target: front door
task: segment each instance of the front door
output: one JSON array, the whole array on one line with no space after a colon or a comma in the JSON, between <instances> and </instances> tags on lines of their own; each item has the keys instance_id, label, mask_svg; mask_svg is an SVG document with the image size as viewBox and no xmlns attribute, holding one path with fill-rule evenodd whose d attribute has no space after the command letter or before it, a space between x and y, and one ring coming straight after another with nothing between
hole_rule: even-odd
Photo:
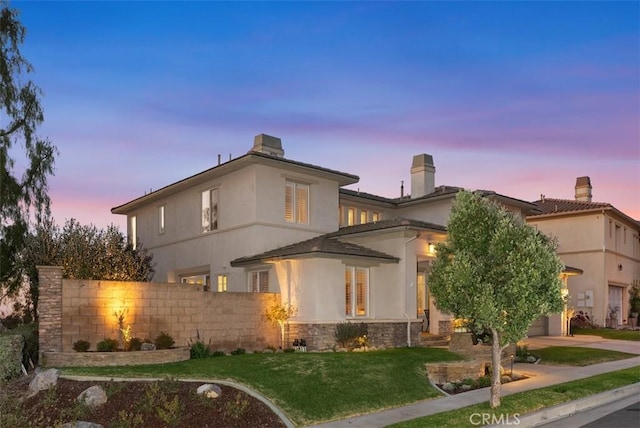
<instances>
[{"instance_id":1,"label":"front door","mask_svg":"<svg viewBox=\"0 0 640 428\"><path fill-rule=\"evenodd\" d=\"M622 304L623 288L615 286L609 286L609 305L607 309L607 316L605 316L613 321L611 327L615 328L622 324Z\"/></svg>"},{"instance_id":2,"label":"front door","mask_svg":"<svg viewBox=\"0 0 640 428\"><path fill-rule=\"evenodd\" d=\"M429 332L430 323L429 316L429 296L428 285L426 280L427 276L427 272L423 271L419 271L417 274L416 284L417 284L416 290L417 292L417 318L424 318L422 331Z\"/></svg>"}]
</instances>

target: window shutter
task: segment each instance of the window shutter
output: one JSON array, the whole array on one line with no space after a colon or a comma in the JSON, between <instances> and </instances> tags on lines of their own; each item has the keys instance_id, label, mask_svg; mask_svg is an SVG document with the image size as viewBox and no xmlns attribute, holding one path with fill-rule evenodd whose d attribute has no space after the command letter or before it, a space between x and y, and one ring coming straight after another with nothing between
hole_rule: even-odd
<instances>
[{"instance_id":1,"label":"window shutter","mask_svg":"<svg viewBox=\"0 0 640 428\"><path fill-rule=\"evenodd\" d=\"M367 274L366 270L362 269L356 269L356 315L361 316L366 315L367 283Z\"/></svg>"},{"instance_id":2,"label":"window shutter","mask_svg":"<svg viewBox=\"0 0 640 428\"><path fill-rule=\"evenodd\" d=\"M203 232L207 232L211 230L211 225L210 220L211 216L210 207L211 207L210 202L210 191L202 192L202 228Z\"/></svg>"},{"instance_id":3,"label":"window shutter","mask_svg":"<svg viewBox=\"0 0 640 428\"><path fill-rule=\"evenodd\" d=\"M309 211L308 202L309 190L308 186L302 185L296 185L296 200L297 222L303 224L308 224L308 209Z\"/></svg>"},{"instance_id":4,"label":"window shutter","mask_svg":"<svg viewBox=\"0 0 640 428\"><path fill-rule=\"evenodd\" d=\"M294 184L287 182L285 190L285 220L288 222L294 222L294 200L293 202L294 194Z\"/></svg>"},{"instance_id":5,"label":"window shutter","mask_svg":"<svg viewBox=\"0 0 640 428\"><path fill-rule=\"evenodd\" d=\"M345 271L345 316L353 316L352 305L352 295L353 291L352 280L352 272L351 268L346 268Z\"/></svg>"}]
</instances>

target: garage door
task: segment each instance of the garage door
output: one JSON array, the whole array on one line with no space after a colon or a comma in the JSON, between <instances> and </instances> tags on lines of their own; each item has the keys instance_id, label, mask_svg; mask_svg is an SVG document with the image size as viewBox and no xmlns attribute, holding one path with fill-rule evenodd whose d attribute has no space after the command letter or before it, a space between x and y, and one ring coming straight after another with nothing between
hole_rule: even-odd
<instances>
[{"instance_id":1,"label":"garage door","mask_svg":"<svg viewBox=\"0 0 640 428\"><path fill-rule=\"evenodd\" d=\"M548 317L544 316L535 321L530 327L528 333L528 337L537 336L544 336L548 335Z\"/></svg>"}]
</instances>

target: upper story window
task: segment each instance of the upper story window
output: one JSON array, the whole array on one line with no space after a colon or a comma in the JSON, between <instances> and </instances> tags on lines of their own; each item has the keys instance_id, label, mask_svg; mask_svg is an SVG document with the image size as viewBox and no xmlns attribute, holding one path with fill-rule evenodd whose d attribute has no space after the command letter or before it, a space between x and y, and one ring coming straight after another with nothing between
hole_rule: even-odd
<instances>
[{"instance_id":1,"label":"upper story window","mask_svg":"<svg viewBox=\"0 0 640 428\"><path fill-rule=\"evenodd\" d=\"M345 269L345 315L348 317L360 317L368 315L369 291L369 269L357 267L347 266Z\"/></svg>"},{"instance_id":2,"label":"upper story window","mask_svg":"<svg viewBox=\"0 0 640 428\"><path fill-rule=\"evenodd\" d=\"M269 292L269 273L267 269L262 271L256 271L250 272L249 278L250 282L250 292L262 292L266 293Z\"/></svg>"},{"instance_id":3,"label":"upper story window","mask_svg":"<svg viewBox=\"0 0 640 428\"><path fill-rule=\"evenodd\" d=\"M161 235L165 232L165 206L163 205L159 207L158 208L158 230Z\"/></svg>"},{"instance_id":4,"label":"upper story window","mask_svg":"<svg viewBox=\"0 0 640 428\"><path fill-rule=\"evenodd\" d=\"M309 187L308 185L287 181L285 189L285 220L288 222L302 224L309 224Z\"/></svg>"},{"instance_id":5,"label":"upper story window","mask_svg":"<svg viewBox=\"0 0 640 428\"><path fill-rule=\"evenodd\" d=\"M129 241L133 247L134 251L137 247L137 216L134 215L129 217Z\"/></svg>"},{"instance_id":6,"label":"upper story window","mask_svg":"<svg viewBox=\"0 0 640 428\"><path fill-rule=\"evenodd\" d=\"M368 222L368 212L365 210L361 209L360 212L360 224L363 224Z\"/></svg>"},{"instance_id":7,"label":"upper story window","mask_svg":"<svg viewBox=\"0 0 640 428\"><path fill-rule=\"evenodd\" d=\"M349 226L355 225L356 213L356 209L351 207L349 209L348 207L347 224Z\"/></svg>"},{"instance_id":8,"label":"upper story window","mask_svg":"<svg viewBox=\"0 0 640 428\"><path fill-rule=\"evenodd\" d=\"M214 188L202 192L202 232L209 232L218 229L218 188Z\"/></svg>"}]
</instances>

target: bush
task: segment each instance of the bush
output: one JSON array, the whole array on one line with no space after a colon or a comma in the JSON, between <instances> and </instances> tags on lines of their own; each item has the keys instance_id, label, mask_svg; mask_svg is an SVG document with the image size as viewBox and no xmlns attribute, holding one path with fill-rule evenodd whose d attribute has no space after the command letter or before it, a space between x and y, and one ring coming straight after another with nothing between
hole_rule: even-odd
<instances>
[{"instance_id":1,"label":"bush","mask_svg":"<svg viewBox=\"0 0 640 428\"><path fill-rule=\"evenodd\" d=\"M594 327L588 313L582 311L578 311L570 320L570 328L592 328Z\"/></svg>"},{"instance_id":2,"label":"bush","mask_svg":"<svg viewBox=\"0 0 640 428\"><path fill-rule=\"evenodd\" d=\"M225 356L225 352L221 351L217 351L213 352L211 356L214 357L220 357Z\"/></svg>"},{"instance_id":3,"label":"bush","mask_svg":"<svg viewBox=\"0 0 640 428\"><path fill-rule=\"evenodd\" d=\"M73 343L73 347L74 351L79 352L88 352L90 348L90 342L89 342L85 340L79 340Z\"/></svg>"},{"instance_id":4,"label":"bush","mask_svg":"<svg viewBox=\"0 0 640 428\"><path fill-rule=\"evenodd\" d=\"M6 380L14 378L19 376L21 372L21 363L23 344L24 339L21 335L13 334L0 335L0 385Z\"/></svg>"},{"instance_id":5,"label":"bush","mask_svg":"<svg viewBox=\"0 0 640 428\"><path fill-rule=\"evenodd\" d=\"M337 324L335 334L336 341L343 347L348 349L352 349L357 345L356 340L360 337L364 337L368 336L368 329L367 324L363 323L359 324L353 324L348 321L346 322Z\"/></svg>"},{"instance_id":6,"label":"bush","mask_svg":"<svg viewBox=\"0 0 640 428\"><path fill-rule=\"evenodd\" d=\"M141 349L142 341L143 340L137 337L134 337L130 339L129 344L129 350L132 351L140 351Z\"/></svg>"},{"instance_id":7,"label":"bush","mask_svg":"<svg viewBox=\"0 0 640 428\"><path fill-rule=\"evenodd\" d=\"M230 352L232 356L233 355L241 355L246 354L246 350L243 348L238 348L235 350Z\"/></svg>"},{"instance_id":8,"label":"bush","mask_svg":"<svg viewBox=\"0 0 640 428\"><path fill-rule=\"evenodd\" d=\"M205 345L202 341L197 341L192 344L190 350L190 359L200 359L209 357L211 354L209 347Z\"/></svg>"},{"instance_id":9,"label":"bush","mask_svg":"<svg viewBox=\"0 0 640 428\"><path fill-rule=\"evenodd\" d=\"M100 342L96 345L96 348L98 352L113 352L117 350L118 346L118 341L114 339L108 338L106 338Z\"/></svg>"},{"instance_id":10,"label":"bush","mask_svg":"<svg viewBox=\"0 0 640 428\"><path fill-rule=\"evenodd\" d=\"M24 345L22 351L22 363L27 369L38 363L39 340L38 323L26 323L18 326L9 332L10 334L21 335L23 338Z\"/></svg>"},{"instance_id":11,"label":"bush","mask_svg":"<svg viewBox=\"0 0 640 428\"><path fill-rule=\"evenodd\" d=\"M156 349L168 349L172 348L175 343L174 339L168 333L162 332L155 338L155 342Z\"/></svg>"}]
</instances>

